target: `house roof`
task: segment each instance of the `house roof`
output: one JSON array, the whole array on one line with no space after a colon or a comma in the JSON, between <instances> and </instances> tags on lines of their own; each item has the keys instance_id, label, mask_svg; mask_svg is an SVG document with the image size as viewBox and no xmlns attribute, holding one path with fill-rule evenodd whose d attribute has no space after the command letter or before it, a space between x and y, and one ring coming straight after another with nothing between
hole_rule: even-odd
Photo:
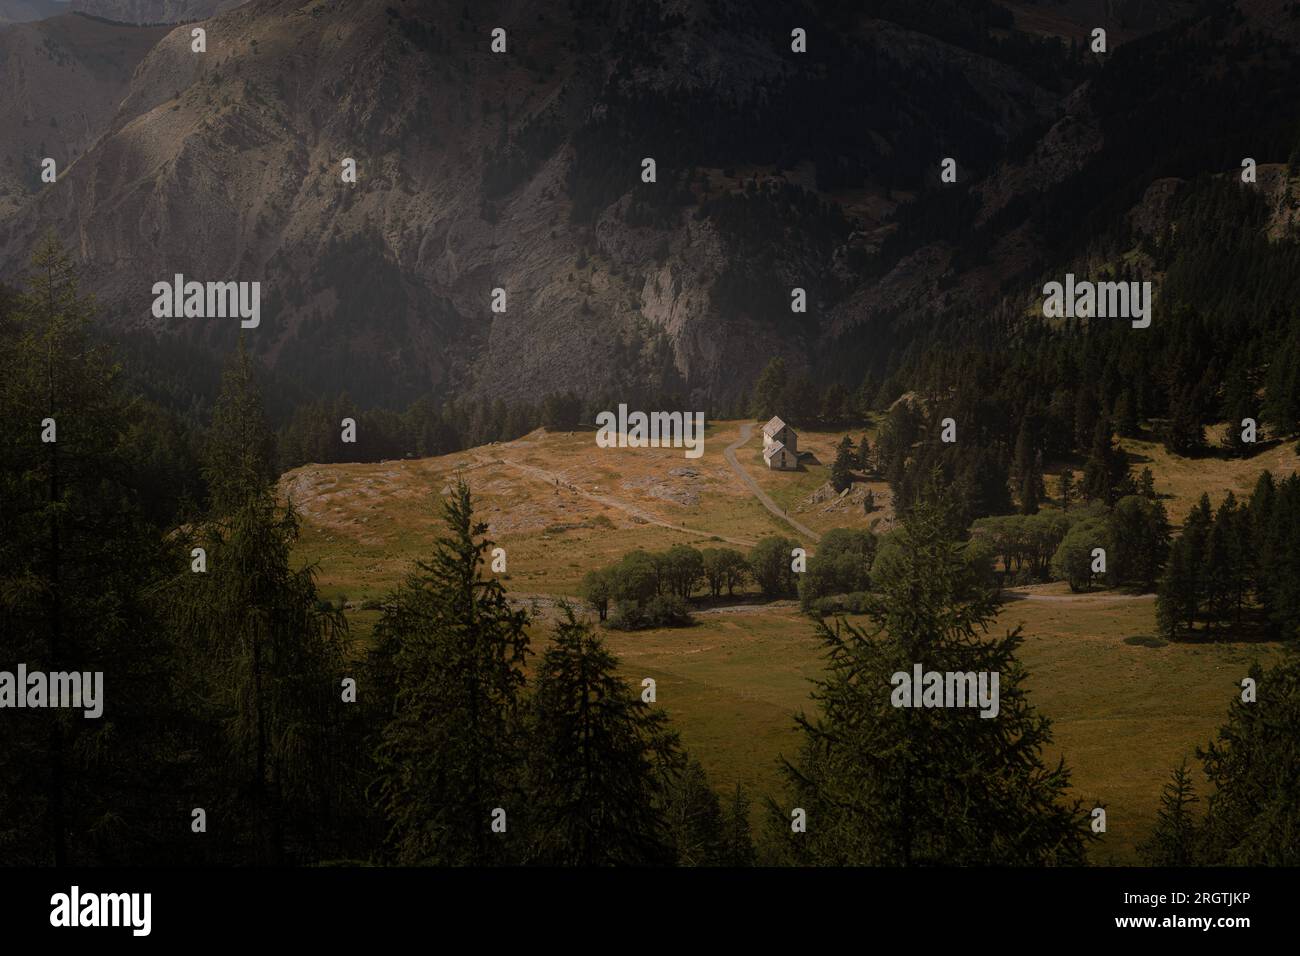
<instances>
[{"instance_id":1,"label":"house roof","mask_svg":"<svg viewBox=\"0 0 1300 956\"><path fill-rule=\"evenodd\" d=\"M770 461L770 459L779 453L785 450L784 444L779 442L775 442L764 449L763 454L764 459Z\"/></svg>"},{"instance_id":2,"label":"house roof","mask_svg":"<svg viewBox=\"0 0 1300 956\"><path fill-rule=\"evenodd\" d=\"M774 416L763 428L764 435L770 436L775 434L788 426L778 417Z\"/></svg>"}]
</instances>

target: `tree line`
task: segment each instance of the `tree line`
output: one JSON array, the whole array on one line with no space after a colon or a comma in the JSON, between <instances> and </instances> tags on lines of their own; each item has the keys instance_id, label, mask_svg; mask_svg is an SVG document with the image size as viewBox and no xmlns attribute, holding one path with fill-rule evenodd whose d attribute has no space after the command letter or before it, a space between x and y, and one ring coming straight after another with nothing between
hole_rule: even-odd
<instances>
[{"instance_id":1,"label":"tree line","mask_svg":"<svg viewBox=\"0 0 1300 956\"><path fill-rule=\"evenodd\" d=\"M1230 491L1216 510L1205 494L1190 511L1170 549L1167 572L1160 584L1157 601L1158 622L1162 632L1172 639L1197 634L1199 625L1210 636L1223 627L1238 630L1246 623L1258 623L1270 637L1290 640L1300 635L1300 480L1296 473L1279 482L1267 471L1261 474L1248 501L1240 504Z\"/></svg>"},{"instance_id":2,"label":"tree line","mask_svg":"<svg viewBox=\"0 0 1300 956\"><path fill-rule=\"evenodd\" d=\"M729 599L751 582L769 599L795 596L797 576L792 567L792 551L798 544L782 536L764 537L746 554L732 548L697 548L680 544L663 551L633 550L611 565L588 572L581 583L582 598L608 627L625 630L692 624L689 608L691 600L705 595L717 601L725 592Z\"/></svg>"}]
</instances>

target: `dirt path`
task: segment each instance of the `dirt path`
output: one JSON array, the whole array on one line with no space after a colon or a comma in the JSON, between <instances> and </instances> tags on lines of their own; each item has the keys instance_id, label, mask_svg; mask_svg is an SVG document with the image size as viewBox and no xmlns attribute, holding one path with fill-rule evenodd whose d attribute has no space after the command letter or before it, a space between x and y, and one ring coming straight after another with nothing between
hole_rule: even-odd
<instances>
[{"instance_id":1,"label":"dirt path","mask_svg":"<svg viewBox=\"0 0 1300 956\"><path fill-rule=\"evenodd\" d=\"M1142 594L1138 595L1111 593L1055 595L1041 594L1022 589L1003 589L1000 594L1007 600L1022 600L1046 602L1073 603L1130 601L1148 602L1155 599L1156 594Z\"/></svg>"},{"instance_id":2,"label":"dirt path","mask_svg":"<svg viewBox=\"0 0 1300 956\"><path fill-rule=\"evenodd\" d=\"M724 454L730 466L755 496L771 513L814 542L820 541L820 535L783 511L777 504L742 467L736 458L735 450L748 442L752 434L753 425L749 423L741 424L739 438L724 450Z\"/></svg>"},{"instance_id":3,"label":"dirt path","mask_svg":"<svg viewBox=\"0 0 1300 956\"><path fill-rule=\"evenodd\" d=\"M761 613L765 611L795 611L800 607L799 601L781 599L763 603L739 604L700 608L692 605L689 609L692 615L697 616ZM512 605L547 611L554 611L566 602L577 609L585 609L586 605L582 597L539 593L512 592L509 596Z\"/></svg>"},{"instance_id":4,"label":"dirt path","mask_svg":"<svg viewBox=\"0 0 1300 956\"><path fill-rule=\"evenodd\" d=\"M562 476L554 472L502 458L492 459L476 459L476 463L487 464L500 463L553 487L558 482L559 487L606 506L620 510L643 522L691 535L706 538L716 538L722 541L748 548L753 547L756 541L724 535L705 530L700 530L667 521L633 503L612 496L587 491L569 482Z\"/></svg>"}]
</instances>

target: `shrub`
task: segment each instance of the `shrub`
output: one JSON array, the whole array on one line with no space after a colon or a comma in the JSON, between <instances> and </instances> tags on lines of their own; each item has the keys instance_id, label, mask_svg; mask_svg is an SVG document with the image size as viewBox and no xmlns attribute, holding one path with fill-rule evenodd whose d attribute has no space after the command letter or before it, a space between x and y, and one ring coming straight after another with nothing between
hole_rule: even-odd
<instances>
[{"instance_id":1,"label":"shrub","mask_svg":"<svg viewBox=\"0 0 1300 956\"><path fill-rule=\"evenodd\" d=\"M689 626L694 623L685 602L675 595L653 596L645 601L619 601L606 623L608 627L617 630L632 631L652 628Z\"/></svg>"},{"instance_id":2,"label":"shrub","mask_svg":"<svg viewBox=\"0 0 1300 956\"><path fill-rule=\"evenodd\" d=\"M791 567L791 553L796 544L788 538L774 536L761 539L749 554L749 564L752 575L765 596L772 598L792 596L796 591L796 577Z\"/></svg>"},{"instance_id":3,"label":"shrub","mask_svg":"<svg viewBox=\"0 0 1300 956\"><path fill-rule=\"evenodd\" d=\"M806 611L816 606L819 599L829 596L867 590L870 586L870 572L877 546L876 536L868 531L838 528L827 532L818 547L817 553L809 560L807 570L798 585L802 608Z\"/></svg>"}]
</instances>

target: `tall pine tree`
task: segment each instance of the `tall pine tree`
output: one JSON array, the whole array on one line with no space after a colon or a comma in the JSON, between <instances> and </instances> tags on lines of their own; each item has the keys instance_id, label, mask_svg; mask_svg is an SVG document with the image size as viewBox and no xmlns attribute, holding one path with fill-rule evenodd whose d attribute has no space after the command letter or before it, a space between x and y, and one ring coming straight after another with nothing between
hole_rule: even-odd
<instances>
[{"instance_id":1,"label":"tall pine tree","mask_svg":"<svg viewBox=\"0 0 1300 956\"><path fill-rule=\"evenodd\" d=\"M717 797L701 806L700 787L707 791L707 782L679 780L684 760L664 711L644 702L617 672L617 662L598 635L566 607L551 644L541 657L531 709L528 768L530 860L551 865L634 865L671 864L681 852L689 863L708 863L718 858ZM666 807L676 803L676 828L670 827Z\"/></svg>"},{"instance_id":2,"label":"tall pine tree","mask_svg":"<svg viewBox=\"0 0 1300 956\"><path fill-rule=\"evenodd\" d=\"M804 740L797 758L783 765L791 790L788 807L771 815L787 859L795 862L838 865L1035 864L1082 862L1089 828L1081 806L1065 802L1069 775L1063 763L1047 766L1041 752L1051 743L1050 722L1032 709L1024 686L1025 672L1015 653L1022 640L1017 631L992 640L986 635L997 614L993 597L978 588L960 545L948 538L951 506L937 495L917 506L899 531L894 557L877 579L877 599L867 612L873 627L866 631L846 622L818 626L829 657L829 674L815 682L820 715L798 717ZM999 673L1000 710L996 718L983 718L971 709L914 709L892 705L893 674L911 673L916 662L933 671ZM792 833L789 806L805 810L808 831Z\"/></svg>"},{"instance_id":3,"label":"tall pine tree","mask_svg":"<svg viewBox=\"0 0 1300 956\"><path fill-rule=\"evenodd\" d=\"M470 488L459 478L441 505L447 532L436 541L430 560L419 561L402 586L388 598L376 630L375 673L393 693L391 716L376 753L378 768L375 796L390 825L390 841L396 860L404 864L480 865L507 862L517 856L509 820L521 816L521 691L525 683L523 665L528 652L527 613L512 609L500 580L484 572L485 554L492 549L484 524L475 522ZM491 831L493 811L506 810L506 833Z\"/></svg>"},{"instance_id":4,"label":"tall pine tree","mask_svg":"<svg viewBox=\"0 0 1300 956\"><path fill-rule=\"evenodd\" d=\"M236 835L237 825L223 828L259 863L314 862L328 849L323 829L344 800L348 784L338 767L344 722L341 686L348 633L343 614L318 600L314 566L293 567L292 552L300 527L293 507L277 500L270 437L249 357L241 345L228 368L214 412L208 447L211 509L193 540L206 551L206 572L193 574L189 567L176 577L171 593L171 614L186 662L187 683L204 722L216 729L208 742L224 765L223 778L209 783L218 794L214 816L244 823L247 831Z\"/></svg>"}]
</instances>

